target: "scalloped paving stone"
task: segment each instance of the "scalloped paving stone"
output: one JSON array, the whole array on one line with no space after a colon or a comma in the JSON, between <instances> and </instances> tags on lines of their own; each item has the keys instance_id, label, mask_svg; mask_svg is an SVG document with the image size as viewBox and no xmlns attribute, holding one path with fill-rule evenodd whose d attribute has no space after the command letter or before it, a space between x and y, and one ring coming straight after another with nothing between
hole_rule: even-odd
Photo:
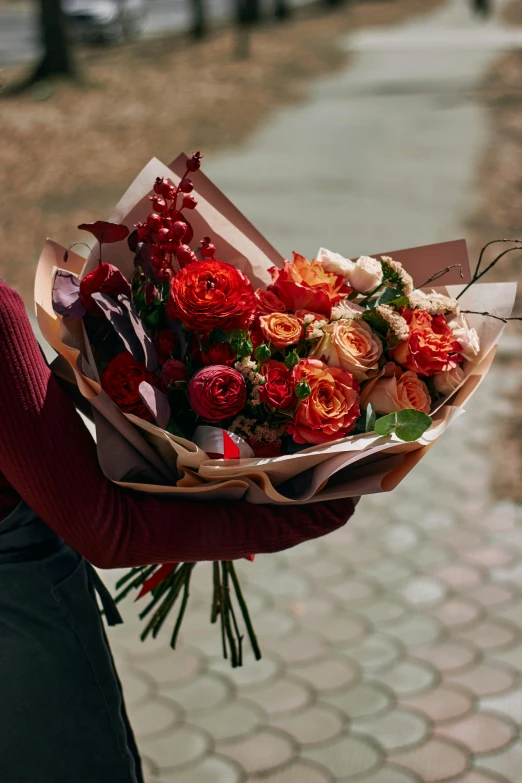
<instances>
[{"instance_id":1,"label":"scalloped paving stone","mask_svg":"<svg viewBox=\"0 0 522 783\"><path fill-rule=\"evenodd\" d=\"M412 574L413 570L407 562L402 562L397 559L388 557L377 562L371 564L365 568L365 575L382 585L387 587L390 585L403 579L409 578Z\"/></svg>"},{"instance_id":2,"label":"scalloped paving stone","mask_svg":"<svg viewBox=\"0 0 522 783\"><path fill-rule=\"evenodd\" d=\"M236 742L216 743L215 749L219 754L236 762L247 774L256 774L268 772L282 766L292 760L295 754L293 744L284 734L265 728L257 732L252 736Z\"/></svg>"},{"instance_id":3,"label":"scalloped paving stone","mask_svg":"<svg viewBox=\"0 0 522 783\"><path fill-rule=\"evenodd\" d=\"M409 773L399 770L388 765L385 765L376 772L358 779L356 783L419 783L417 776L413 776ZM340 783L344 783L342 780Z\"/></svg>"},{"instance_id":4,"label":"scalloped paving stone","mask_svg":"<svg viewBox=\"0 0 522 783\"><path fill-rule=\"evenodd\" d=\"M431 614L447 627L451 629L465 626L477 621L481 613L480 607L470 601L459 598L453 598L448 600L442 605L431 611Z\"/></svg>"},{"instance_id":5,"label":"scalloped paving stone","mask_svg":"<svg viewBox=\"0 0 522 783\"><path fill-rule=\"evenodd\" d=\"M471 645L462 642L452 641L443 641L428 647L416 648L412 654L415 658L420 659L432 665L440 671L457 671L466 667L475 662L479 654L478 650Z\"/></svg>"},{"instance_id":6,"label":"scalloped paving stone","mask_svg":"<svg viewBox=\"0 0 522 783\"><path fill-rule=\"evenodd\" d=\"M279 638L296 633L298 629L296 618L291 615L272 609L260 613L256 613L253 619L254 626L258 639L268 639Z\"/></svg>"},{"instance_id":7,"label":"scalloped paving stone","mask_svg":"<svg viewBox=\"0 0 522 783\"><path fill-rule=\"evenodd\" d=\"M483 773L477 770L468 773L458 779L458 783L505 783L505 779L502 780L496 776L491 776L488 774Z\"/></svg>"},{"instance_id":8,"label":"scalloped paving stone","mask_svg":"<svg viewBox=\"0 0 522 783\"><path fill-rule=\"evenodd\" d=\"M317 658L324 654L325 648L324 640L318 635L305 630L301 630L295 634L289 637L275 640L267 640L266 648L277 654L280 658L289 663L309 661Z\"/></svg>"},{"instance_id":9,"label":"scalloped paving stone","mask_svg":"<svg viewBox=\"0 0 522 783\"><path fill-rule=\"evenodd\" d=\"M480 768L503 776L502 783L518 783L519 778L522 767L522 742L516 742L507 748L496 753L489 754L480 759Z\"/></svg>"},{"instance_id":10,"label":"scalloped paving stone","mask_svg":"<svg viewBox=\"0 0 522 783\"><path fill-rule=\"evenodd\" d=\"M376 669L388 665L399 657L400 651L396 643L382 635L374 634L369 636L356 645L344 645L340 647L347 656L358 664L364 669Z\"/></svg>"},{"instance_id":11,"label":"scalloped paving stone","mask_svg":"<svg viewBox=\"0 0 522 783\"><path fill-rule=\"evenodd\" d=\"M243 777L238 767L234 764L224 759L212 756L205 759L199 763L182 771L176 771L169 773L162 773L161 783L242 783Z\"/></svg>"},{"instance_id":12,"label":"scalloped paving stone","mask_svg":"<svg viewBox=\"0 0 522 783\"><path fill-rule=\"evenodd\" d=\"M470 589L468 592L469 597L478 602L485 607L492 607L510 601L513 597L513 593L505 585L501 585L490 583L486 583Z\"/></svg>"},{"instance_id":13,"label":"scalloped paving stone","mask_svg":"<svg viewBox=\"0 0 522 783\"><path fill-rule=\"evenodd\" d=\"M166 686L162 687L162 695L174 700L188 715L212 709L232 696L233 690L224 680L213 674L205 674L188 683Z\"/></svg>"},{"instance_id":14,"label":"scalloped paving stone","mask_svg":"<svg viewBox=\"0 0 522 783\"><path fill-rule=\"evenodd\" d=\"M311 701L313 697L313 693L308 684L292 679L285 674L285 677L277 680L271 684L248 694L248 699L259 706L269 715L273 715L295 711L304 709Z\"/></svg>"},{"instance_id":15,"label":"scalloped paving stone","mask_svg":"<svg viewBox=\"0 0 522 783\"><path fill-rule=\"evenodd\" d=\"M338 612L334 615L319 617L306 617L302 619L301 624L307 629L321 635L321 637L331 643L349 643L358 639L363 636L367 629L366 624L361 620Z\"/></svg>"},{"instance_id":16,"label":"scalloped paving stone","mask_svg":"<svg viewBox=\"0 0 522 783\"><path fill-rule=\"evenodd\" d=\"M188 647L181 647L174 652L169 646L161 650L141 652L139 646L133 656L134 667L147 672L153 678L159 689L167 683L175 683L190 679L199 674L204 667L205 663L204 659L198 651Z\"/></svg>"},{"instance_id":17,"label":"scalloped paving stone","mask_svg":"<svg viewBox=\"0 0 522 783\"><path fill-rule=\"evenodd\" d=\"M445 679L451 682L469 689L472 693L478 696L486 696L493 695L504 692L510 688L514 682L514 676L504 669L487 664L479 664L468 672L457 674L448 674Z\"/></svg>"},{"instance_id":18,"label":"scalloped paving stone","mask_svg":"<svg viewBox=\"0 0 522 783\"><path fill-rule=\"evenodd\" d=\"M438 685L434 689L416 696L404 697L400 700L401 705L408 706L417 710L427 716L431 721L444 721L458 718L469 712L472 706L472 699L468 692L449 687L445 685Z\"/></svg>"},{"instance_id":19,"label":"scalloped paving stone","mask_svg":"<svg viewBox=\"0 0 522 783\"><path fill-rule=\"evenodd\" d=\"M348 719L354 720L358 718L371 717L375 717L388 711L393 708L393 702L387 693L376 685L372 684L362 683L349 690L328 694L321 695L321 701L336 707L344 713Z\"/></svg>"},{"instance_id":20,"label":"scalloped paving stone","mask_svg":"<svg viewBox=\"0 0 522 783\"><path fill-rule=\"evenodd\" d=\"M394 764L405 767L416 773L421 779L423 783L439 783L453 778L465 771L469 762L468 757L462 749L448 742L433 738L417 748L394 756L393 760Z\"/></svg>"},{"instance_id":21,"label":"scalloped paving stone","mask_svg":"<svg viewBox=\"0 0 522 783\"><path fill-rule=\"evenodd\" d=\"M335 585L326 587L326 591L335 598L344 603L353 604L361 602L365 602L372 598L376 592L376 587L358 577L357 579L345 579Z\"/></svg>"},{"instance_id":22,"label":"scalloped paving stone","mask_svg":"<svg viewBox=\"0 0 522 783\"><path fill-rule=\"evenodd\" d=\"M256 705L246 700L236 699L204 714L197 717L197 726L206 731L215 740L223 741L239 739L250 733L259 727L264 717Z\"/></svg>"},{"instance_id":23,"label":"scalloped paving stone","mask_svg":"<svg viewBox=\"0 0 522 783\"><path fill-rule=\"evenodd\" d=\"M263 653L263 658L259 661L255 660L248 649L248 641L245 639L245 647L247 651L244 659L243 666L232 670L229 661L220 658L210 663L210 668L214 671L219 672L237 687L246 690L251 687L258 687L277 677L281 667L278 660Z\"/></svg>"},{"instance_id":24,"label":"scalloped paving stone","mask_svg":"<svg viewBox=\"0 0 522 783\"><path fill-rule=\"evenodd\" d=\"M436 734L441 737L455 741L465 746L473 753L486 753L500 749L509 743L514 737L516 732L512 725L498 717L484 712L480 712L466 717L456 722L437 729Z\"/></svg>"},{"instance_id":25,"label":"scalloped paving stone","mask_svg":"<svg viewBox=\"0 0 522 783\"><path fill-rule=\"evenodd\" d=\"M478 569L465 564L457 563L452 563L436 570L432 575L436 579L442 581L448 586L456 590L468 588L481 583L482 579L481 573ZM453 539L450 543L454 545ZM465 548L469 547L468 543Z\"/></svg>"},{"instance_id":26,"label":"scalloped paving stone","mask_svg":"<svg viewBox=\"0 0 522 783\"><path fill-rule=\"evenodd\" d=\"M390 688L398 695L409 694L426 689L428 687L433 685L437 678L437 673L434 668L426 664L409 660L405 660L398 663L386 669L372 673L372 678L380 682Z\"/></svg>"},{"instance_id":27,"label":"scalloped paving stone","mask_svg":"<svg viewBox=\"0 0 522 783\"><path fill-rule=\"evenodd\" d=\"M131 722L134 732L140 739L159 734L163 734L170 731L180 719L181 713L178 706L172 701L161 701L156 698L152 698L140 706L129 706L129 711Z\"/></svg>"},{"instance_id":28,"label":"scalloped paving stone","mask_svg":"<svg viewBox=\"0 0 522 783\"><path fill-rule=\"evenodd\" d=\"M277 597L301 598L309 594L310 586L306 577L299 574L295 571L283 571L277 573L271 574L269 578L264 574L259 574L259 584L270 596ZM253 580L252 580L253 585L258 583Z\"/></svg>"},{"instance_id":29,"label":"scalloped paving stone","mask_svg":"<svg viewBox=\"0 0 522 783\"><path fill-rule=\"evenodd\" d=\"M327 773L314 766L300 762L291 765L291 766L267 776L263 776L262 780L266 783L331 783L331 778ZM259 777L252 778L248 777L245 783L259 783Z\"/></svg>"},{"instance_id":30,"label":"scalloped paving stone","mask_svg":"<svg viewBox=\"0 0 522 783\"><path fill-rule=\"evenodd\" d=\"M331 774L339 778L348 779L353 778L380 765L381 759L374 747L360 738L350 737L340 738L332 742L315 747L304 748L301 753L303 759L308 759L327 769Z\"/></svg>"},{"instance_id":31,"label":"scalloped paving stone","mask_svg":"<svg viewBox=\"0 0 522 783\"><path fill-rule=\"evenodd\" d=\"M351 724L350 731L365 735L375 740L384 750L391 751L401 750L416 744L429 736L430 731L429 722L418 713L401 708L397 708L383 716L373 720L355 721Z\"/></svg>"},{"instance_id":32,"label":"scalloped paving stone","mask_svg":"<svg viewBox=\"0 0 522 783\"><path fill-rule=\"evenodd\" d=\"M437 581L427 578L413 578L407 580L404 584L397 587L396 594L409 604L414 607L434 606L445 598L445 588Z\"/></svg>"},{"instance_id":33,"label":"scalloped paving stone","mask_svg":"<svg viewBox=\"0 0 522 783\"><path fill-rule=\"evenodd\" d=\"M486 657L488 663L495 663L506 664L518 670L520 667L520 663L522 660L522 644L505 650L489 652Z\"/></svg>"},{"instance_id":34,"label":"scalloped paving stone","mask_svg":"<svg viewBox=\"0 0 522 783\"><path fill-rule=\"evenodd\" d=\"M408 560L417 568L428 569L447 563L451 559L451 555L447 548L433 541L430 541L411 552L407 553Z\"/></svg>"},{"instance_id":35,"label":"scalloped paving stone","mask_svg":"<svg viewBox=\"0 0 522 783\"><path fill-rule=\"evenodd\" d=\"M155 691L154 682L150 677L136 669L134 670L120 668L119 672L125 694L126 703L128 707L138 706L152 697Z\"/></svg>"},{"instance_id":36,"label":"scalloped paving stone","mask_svg":"<svg viewBox=\"0 0 522 783\"><path fill-rule=\"evenodd\" d=\"M488 650L503 647L511 643L515 639L516 631L509 625L499 620L495 620L487 617L485 620L471 628L460 632L460 636L481 648L483 650Z\"/></svg>"},{"instance_id":37,"label":"scalloped paving stone","mask_svg":"<svg viewBox=\"0 0 522 783\"><path fill-rule=\"evenodd\" d=\"M326 559L322 558L309 563L299 565L299 569L305 573L309 578L326 583L330 580L335 580L347 572L346 564L336 561L331 558Z\"/></svg>"},{"instance_id":38,"label":"scalloped paving stone","mask_svg":"<svg viewBox=\"0 0 522 783\"><path fill-rule=\"evenodd\" d=\"M504 565L513 561L513 554L504 549L492 546L482 546L463 553L465 559L474 564L488 568Z\"/></svg>"},{"instance_id":39,"label":"scalloped paving stone","mask_svg":"<svg viewBox=\"0 0 522 783\"><path fill-rule=\"evenodd\" d=\"M356 680L357 674L357 668L348 660L343 658L331 657L325 657L315 662L296 665L291 670L294 675L305 681L315 690L320 692L336 690L350 686Z\"/></svg>"},{"instance_id":40,"label":"scalloped paving stone","mask_svg":"<svg viewBox=\"0 0 522 783\"><path fill-rule=\"evenodd\" d=\"M160 736L152 735L139 743L144 752L152 759L160 771L174 769L200 760L209 752L209 739L205 733L195 727L185 725Z\"/></svg>"},{"instance_id":41,"label":"scalloped paving stone","mask_svg":"<svg viewBox=\"0 0 522 783\"><path fill-rule=\"evenodd\" d=\"M298 714L276 717L271 720L271 724L291 735L299 745L311 745L328 741L341 734L344 724L342 717L336 710L320 705L315 705Z\"/></svg>"},{"instance_id":42,"label":"scalloped paving stone","mask_svg":"<svg viewBox=\"0 0 522 783\"><path fill-rule=\"evenodd\" d=\"M403 619L390 625L383 629L387 636L392 637L398 641L402 645L408 648L428 644L435 641L441 633L441 626L438 621L430 617L420 614L409 614Z\"/></svg>"},{"instance_id":43,"label":"scalloped paving stone","mask_svg":"<svg viewBox=\"0 0 522 783\"><path fill-rule=\"evenodd\" d=\"M522 725L522 686L499 696L491 696L486 698L482 698L480 703L482 708L503 714L517 723Z\"/></svg>"},{"instance_id":44,"label":"scalloped paving stone","mask_svg":"<svg viewBox=\"0 0 522 783\"><path fill-rule=\"evenodd\" d=\"M412 526L404 524L395 524L384 531L380 538L380 543L392 554L400 554L413 550L419 543L420 535L417 529Z\"/></svg>"},{"instance_id":45,"label":"scalloped paving stone","mask_svg":"<svg viewBox=\"0 0 522 783\"><path fill-rule=\"evenodd\" d=\"M401 604L388 598L384 598L375 600L365 606L357 607L355 611L370 622L375 624L389 622L398 620L406 612L405 607Z\"/></svg>"}]
</instances>

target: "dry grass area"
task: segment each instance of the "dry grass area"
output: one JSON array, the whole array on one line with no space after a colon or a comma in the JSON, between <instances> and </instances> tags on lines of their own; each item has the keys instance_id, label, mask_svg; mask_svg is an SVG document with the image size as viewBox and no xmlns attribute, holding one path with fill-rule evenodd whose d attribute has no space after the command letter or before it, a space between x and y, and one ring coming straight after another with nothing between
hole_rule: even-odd
<instances>
[{"instance_id":1,"label":"dry grass area","mask_svg":"<svg viewBox=\"0 0 522 783\"><path fill-rule=\"evenodd\" d=\"M262 26L251 35L251 59L239 61L233 57L235 43L233 30L217 31L208 41L194 47L181 35L105 50L91 50L80 55L85 84L62 84L0 101L0 137L2 141L0 161L0 241L3 251L0 263L0 275L16 286L29 302L36 259L46 235L67 243L77 238L76 224L105 217L134 176L153 155L167 162L183 150L209 151L240 144L278 105L304 99L310 78L342 67L347 57L338 44L341 35L358 27L389 24L434 9L443 0L355 0L347 7L327 14L321 7L304 9L290 24ZM20 70L2 72L7 85L20 77Z\"/></svg>"},{"instance_id":2,"label":"dry grass area","mask_svg":"<svg viewBox=\"0 0 522 783\"><path fill-rule=\"evenodd\" d=\"M472 239L471 247L472 258L476 258L481 247L492 238L522 238L522 51L514 51L499 59L493 67L483 87L483 99L489 110L490 126L490 140L487 153L482 165L479 178L481 205L470 224ZM501 423L498 438L493 451L493 462L495 466L494 487L497 496L522 502L522 388L508 396L510 412ZM491 273L491 280L515 280L519 282L519 293L516 314L522 314L522 252L506 256ZM517 1L508 6L503 13L505 21L522 26L522 3ZM521 372L520 356L503 360L503 372ZM508 326L508 331L522 334L522 323Z\"/></svg>"}]
</instances>

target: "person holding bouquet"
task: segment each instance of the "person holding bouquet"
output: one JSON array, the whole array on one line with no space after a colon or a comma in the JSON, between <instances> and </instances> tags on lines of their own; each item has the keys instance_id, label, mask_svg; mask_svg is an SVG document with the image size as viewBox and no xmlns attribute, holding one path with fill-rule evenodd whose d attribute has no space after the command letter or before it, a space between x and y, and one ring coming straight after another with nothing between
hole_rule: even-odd
<instances>
[{"instance_id":1,"label":"person holding bouquet","mask_svg":"<svg viewBox=\"0 0 522 783\"><path fill-rule=\"evenodd\" d=\"M122 692L98 610L95 593L101 598L108 623L118 622L118 612L93 567L114 568L178 561L232 560L256 553L279 551L334 530L346 522L355 509L352 499L287 508L248 505L242 502L199 504L126 492L105 478L98 463L95 444L70 399L52 375L41 354L19 295L0 281L0 693L0 767L2 781L16 783L143 783L140 760L125 708Z\"/></svg>"}]
</instances>

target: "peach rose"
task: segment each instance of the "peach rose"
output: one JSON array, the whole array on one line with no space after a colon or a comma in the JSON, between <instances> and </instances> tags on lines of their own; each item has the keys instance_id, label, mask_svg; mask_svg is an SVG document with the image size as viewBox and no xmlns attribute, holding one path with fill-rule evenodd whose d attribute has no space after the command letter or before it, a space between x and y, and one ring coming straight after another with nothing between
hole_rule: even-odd
<instances>
[{"instance_id":1,"label":"peach rose","mask_svg":"<svg viewBox=\"0 0 522 783\"><path fill-rule=\"evenodd\" d=\"M282 313L273 313L268 315L264 315L259 318L260 329L266 341L280 348L284 348L298 343L301 338L303 333L303 329L301 321L293 315Z\"/></svg>"},{"instance_id":2,"label":"peach rose","mask_svg":"<svg viewBox=\"0 0 522 783\"><path fill-rule=\"evenodd\" d=\"M409 337L397 345L390 351L392 358L406 369L424 376L430 376L436 372L449 370L457 366L462 360L460 345L447 323L443 315L433 316L423 311L404 308L401 312L409 327Z\"/></svg>"},{"instance_id":3,"label":"peach rose","mask_svg":"<svg viewBox=\"0 0 522 783\"><path fill-rule=\"evenodd\" d=\"M329 366L339 367L352 373L358 381L367 380L370 372L378 369L378 362L384 348L380 339L366 322L361 320L344 319L329 324L323 328L324 336L314 350L314 355L320 358Z\"/></svg>"},{"instance_id":4,"label":"peach rose","mask_svg":"<svg viewBox=\"0 0 522 783\"><path fill-rule=\"evenodd\" d=\"M351 374L341 368L329 367L321 361L309 358L301 360L291 372L296 385L305 380L309 384L311 391L310 395L301 401L289 429L295 442L300 443L322 444L345 437L353 428L360 414L359 403L359 383Z\"/></svg>"},{"instance_id":5,"label":"peach rose","mask_svg":"<svg viewBox=\"0 0 522 783\"><path fill-rule=\"evenodd\" d=\"M403 371L396 365L392 363L387 363L379 376L365 385L361 393L361 408L365 408L371 403L376 412L380 414L389 414L400 410L413 408L428 414L431 408L431 398L426 384L412 371Z\"/></svg>"},{"instance_id":6,"label":"peach rose","mask_svg":"<svg viewBox=\"0 0 522 783\"><path fill-rule=\"evenodd\" d=\"M461 366L458 366L450 370L434 373L433 380L436 391L445 396L451 394L460 385L464 378L464 372Z\"/></svg>"},{"instance_id":7,"label":"peach rose","mask_svg":"<svg viewBox=\"0 0 522 783\"><path fill-rule=\"evenodd\" d=\"M327 272L322 264L315 259L310 261L298 254L294 253L292 262L285 260L283 269L273 268L269 270L272 276L273 282L270 288L291 312L302 309L317 312L329 318L332 307L351 293L351 288L346 285L343 277L334 273Z\"/></svg>"},{"instance_id":8,"label":"peach rose","mask_svg":"<svg viewBox=\"0 0 522 783\"><path fill-rule=\"evenodd\" d=\"M267 315L271 313L284 313L287 309L283 303L273 292L258 288L255 292L255 296L256 300L258 313L261 315Z\"/></svg>"}]
</instances>

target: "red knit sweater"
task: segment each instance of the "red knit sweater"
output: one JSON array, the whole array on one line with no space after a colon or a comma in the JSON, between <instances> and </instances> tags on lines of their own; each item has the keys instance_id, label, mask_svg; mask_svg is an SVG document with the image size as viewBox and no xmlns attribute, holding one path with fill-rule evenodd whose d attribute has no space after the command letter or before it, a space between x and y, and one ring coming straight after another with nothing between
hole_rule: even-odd
<instances>
[{"instance_id":1,"label":"red knit sweater","mask_svg":"<svg viewBox=\"0 0 522 783\"><path fill-rule=\"evenodd\" d=\"M241 502L202 504L173 499L160 499L123 490L105 478L99 466L94 442L71 400L56 382L41 355L20 296L0 280L0 520L13 508L21 496L61 538L101 569L176 561L235 559L251 553L272 552L293 546L305 540L323 535L343 524L353 512L353 502L349 500L287 508L251 505Z\"/></svg>"}]
</instances>

